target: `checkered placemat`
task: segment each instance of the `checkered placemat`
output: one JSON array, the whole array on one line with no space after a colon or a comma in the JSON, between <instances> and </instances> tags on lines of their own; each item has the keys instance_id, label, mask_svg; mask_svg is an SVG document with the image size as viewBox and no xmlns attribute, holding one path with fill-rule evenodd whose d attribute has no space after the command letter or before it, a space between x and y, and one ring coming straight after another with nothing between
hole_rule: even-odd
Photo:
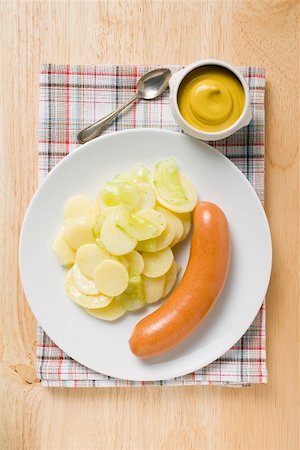
<instances>
[{"instance_id":1,"label":"checkered placemat","mask_svg":"<svg viewBox=\"0 0 300 450\"><path fill-rule=\"evenodd\" d=\"M43 179L58 161L78 146L76 135L80 130L103 116L127 100L134 94L137 81L142 75L153 68L153 66L76 66L47 64L41 67L40 76L39 154L39 180ZM189 375L164 381L150 382L134 382L112 378L93 371L73 360L53 343L39 325L38 329L36 373L45 386L68 386L73 387L106 386L179 385L213 384L239 386L267 382L265 338L265 308L264 303L254 322L242 338L227 353L211 364ZM253 118L249 126L244 128L229 138L211 144L233 161L249 180L262 201L264 192L264 95L265 77L263 68L243 67L239 69L249 83ZM151 101L139 101L121 115L105 130L105 134L115 131L138 127L161 128L181 132L171 115L169 104L169 92L165 91L161 97ZM180 66L169 66L172 71L179 70Z\"/></svg>"}]
</instances>

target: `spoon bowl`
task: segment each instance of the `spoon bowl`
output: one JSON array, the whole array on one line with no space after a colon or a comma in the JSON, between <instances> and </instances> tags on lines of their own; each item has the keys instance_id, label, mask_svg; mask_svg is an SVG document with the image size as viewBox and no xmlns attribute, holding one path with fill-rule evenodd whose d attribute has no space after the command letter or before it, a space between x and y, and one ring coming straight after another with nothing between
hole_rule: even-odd
<instances>
[{"instance_id":1,"label":"spoon bowl","mask_svg":"<svg viewBox=\"0 0 300 450\"><path fill-rule=\"evenodd\" d=\"M140 78L137 84L137 90L140 98L147 100L153 99L160 95L168 86L169 80L171 76L171 71L165 67L161 69L155 69L147 73Z\"/></svg>"}]
</instances>

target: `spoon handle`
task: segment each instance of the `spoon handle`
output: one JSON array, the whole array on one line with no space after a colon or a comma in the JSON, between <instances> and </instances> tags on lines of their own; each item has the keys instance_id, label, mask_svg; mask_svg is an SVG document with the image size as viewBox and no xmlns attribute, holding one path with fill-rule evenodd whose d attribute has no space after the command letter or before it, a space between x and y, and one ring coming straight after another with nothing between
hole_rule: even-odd
<instances>
[{"instance_id":1,"label":"spoon handle","mask_svg":"<svg viewBox=\"0 0 300 450\"><path fill-rule=\"evenodd\" d=\"M140 97L138 91L128 102L124 104L119 107L114 111L113 111L96 122L87 127L79 132L77 136L78 141L82 144L91 140L99 136L106 127L118 114L132 103Z\"/></svg>"}]
</instances>

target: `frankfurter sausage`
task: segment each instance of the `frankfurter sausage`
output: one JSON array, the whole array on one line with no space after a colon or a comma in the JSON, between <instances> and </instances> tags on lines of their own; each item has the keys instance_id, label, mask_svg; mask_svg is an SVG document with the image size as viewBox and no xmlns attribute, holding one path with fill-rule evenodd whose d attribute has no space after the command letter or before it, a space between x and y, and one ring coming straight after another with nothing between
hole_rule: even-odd
<instances>
[{"instance_id":1,"label":"frankfurter sausage","mask_svg":"<svg viewBox=\"0 0 300 450\"><path fill-rule=\"evenodd\" d=\"M207 202L199 202L194 211L194 228L191 245L189 261L183 277L177 288L170 296L161 307L146 317L137 324L129 341L131 351L137 356L143 358L153 357L170 350L186 339L200 324L207 315L222 292L228 273L230 258L230 237L227 219L222 211L217 205Z\"/></svg>"}]
</instances>

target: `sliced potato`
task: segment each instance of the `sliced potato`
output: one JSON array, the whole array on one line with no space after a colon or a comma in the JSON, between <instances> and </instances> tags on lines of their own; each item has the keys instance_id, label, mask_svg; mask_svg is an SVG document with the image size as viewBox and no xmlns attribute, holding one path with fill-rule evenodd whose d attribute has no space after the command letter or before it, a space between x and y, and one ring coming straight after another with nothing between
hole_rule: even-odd
<instances>
[{"instance_id":1,"label":"sliced potato","mask_svg":"<svg viewBox=\"0 0 300 450\"><path fill-rule=\"evenodd\" d=\"M173 213L162 207L157 207L156 210L162 213L170 223L172 226L175 232L175 236L173 240L170 245L170 247L172 247L178 243L181 239L184 232L184 229L183 224L179 218Z\"/></svg>"},{"instance_id":2,"label":"sliced potato","mask_svg":"<svg viewBox=\"0 0 300 450\"><path fill-rule=\"evenodd\" d=\"M132 311L137 310L141 308L145 305L145 298L142 280L140 275L133 275L129 280L127 289L119 296L115 297L116 302L127 310Z\"/></svg>"},{"instance_id":3,"label":"sliced potato","mask_svg":"<svg viewBox=\"0 0 300 450\"><path fill-rule=\"evenodd\" d=\"M136 247L137 241L131 238L123 231L119 229L116 225L116 219L114 214L107 216L102 226L101 233L101 241L106 249L112 254L117 256L126 254L131 252Z\"/></svg>"},{"instance_id":4,"label":"sliced potato","mask_svg":"<svg viewBox=\"0 0 300 450\"><path fill-rule=\"evenodd\" d=\"M96 213L94 204L86 198L81 196L77 196L70 199L65 206L64 211L64 219L68 221L75 219L84 218L86 222L92 227L95 223Z\"/></svg>"},{"instance_id":5,"label":"sliced potato","mask_svg":"<svg viewBox=\"0 0 300 450\"><path fill-rule=\"evenodd\" d=\"M147 240L138 242L137 246L137 250L140 251L152 252L156 252L168 247L171 244L175 237L175 232L170 223L168 222L166 227L165 229L160 236Z\"/></svg>"},{"instance_id":6,"label":"sliced potato","mask_svg":"<svg viewBox=\"0 0 300 450\"><path fill-rule=\"evenodd\" d=\"M166 227L167 223L167 221L164 215L160 212L153 209L145 209L138 211L135 215L135 216L143 219L151 223L155 226L156 230L155 234L152 235L152 238L154 238L162 234L162 233Z\"/></svg>"},{"instance_id":7,"label":"sliced potato","mask_svg":"<svg viewBox=\"0 0 300 450\"><path fill-rule=\"evenodd\" d=\"M164 295L164 288L166 280L166 275L163 275L159 277L155 278L150 278L142 274L142 278L146 303L152 303L156 302L161 299Z\"/></svg>"},{"instance_id":8,"label":"sliced potato","mask_svg":"<svg viewBox=\"0 0 300 450\"><path fill-rule=\"evenodd\" d=\"M180 213L192 211L195 207L197 202L197 192L189 179L180 173L180 172L175 161L171 159L160 161L155 167L151 177L151 182L154 189L159 203L172 211Z\"/></svg>"},{"instance_id":9,"label":"sliced potato","mask_svg":"<svg viewBox=\"0 0 300 450\"><path fill-rule=\"evenodd\" d=\"M181 221L182 222L184 231L182 236L181 237L180 241L182 241L186 238L190 231L191 227L191 213L189 212L185 213L176 213L176 215Z\"/></svg>"},{"instance_id":10,"label":"sliced potato","mask_svg":"<svg viewBox=\"0 0 300 450\"><path fill-rule=\"evenodd\" d=\"M96 295L101 294L99 290L96 286L93 280L90 279L84 276L79 269L77 265L78 264L74 264L72 271L73 279L76 286L82 293L89 295Z\"/></svg>"},{"instance_id":11,"label":"sliced potato","mask_svg":"<svg viewBox=\"0 0 300 450\"><path fill-rule=\"evenodd\" d=\"M94 272L96 267L103 261L110 258L111 256L103 246L102 248L95 244L85 244L78 249L76 253L76 262L79 269L82 274L89 279L93 279Z\"/></svg>"},{"instance_id":12,"label":"sliced potato","mask_svg":"<svg viewBox=\"0 0 300 450\"><path fill-rule=\"evenodd\" d=\"M78 218L80 219L75 219L65 222L63 230L63 235L65 239L72 249L77 250L81 246L85 244L95 242L95 240L92 232L92 228L90 224L83 218Z\"/></svg>"},{"instance_id":13,"label":"sliced potato","mask_svg":"<svg viewBox=\"0 0 300 450\"><path fill-rule=\"evenodd\" d=\"M124 265L128 272L130 277L132 274L139 275L143 272L144 268L144 262L143 258L140 253L134 250L130 253L124 256L120 256L119 258L120 262Z\"/></svg>"},{"instance_id":14,"label":"sliced potato","mask_svg":"<svg viewBox=\"0 0 300 450\"><path fill-rule=\"evenodd\" d=\"M139 209L150 209L155 207L156 201L156 196L155 192L151 186L147 183L142 183L138 185L142 193L142 200L140 206L139 204Z\"/></svg>"},{"instance_id":15,"label":"sliced potato","mask_svg":"<svg viewBox=\"0 0 300 450\"><path fill-rule=\"evenodd\" d=\"M101 292L109 296L115 297L121 294L126 290L128 286L128 282L129 278L128 273L123 264L118 261L112 260L103 260L96 268L94 274L94 278L95 284L99 290Z\"/></svg>"},{"instance_id":16,"label":"sliced potato","mask_svg":"<svg viewBox=\"0 0 300 450\"><path fill-rule=\"evenodd\" d=\"M95 309L91 309L85 308L85 311L89 314L99 319L107 321L112 321L117 319L124 315L126 311L122 306L117 304L115 300L113 299L109 305L107 307L103 308Z\"/></svg>"},{"instance_id":17,"label":"sliced potato","mask_svg":"<svg viewBox=\"0 0 300 450\"><path fill-rule=\"evenodd\" d=\"M59 261L60 264L66 266L73 264L74 264L75 260L75 252L69 245L64 238L63 233L60 233L53 243L52 248Z\"/></svg>"},{"instance_id":18,"label":"sliced potato","mask_svg":"<svg viewBox=\"0 0 300 450\"><path fill-rule=\"evenodd\" d=\"M142 254L144 261L144 265L145 263L143 274L151 278L155 278L164 275L170 268L174 259L173 251L168 247L162 250L155 253L145 252Z\"/></svg>"},{"instance_id":19,"label":"sliced potato","mask_svg":"<svg viewBox=\"0 0 300 450\"><path fill-rule=\"evenodd\" d=\"M124 266L127 271L130 277L130 273L129 262L126 257L128 255L121 255L123 256L116 257L119 262Z\"/></svg>"},{"instance_id":20,"label":"sliced potato","mask_svg":"<svg viewBox=\"0 0 300 450\"><path fill-rule=\"evenodd\" d=\"M87 295L82 293L77 287L74 282L72 271L69 271L65 279L65 290L67 294L74 302L83 307L93 309L103 308L109 305L113 298L102 294L98 295Z\"/></svg>"},{"instance_id":21,"label":"sliced potato","mask_svg":"<svg viewBox=\"0 0 300 450\"><path fill-rule=\"evenodd\" d=\"M129 262L129 270L130 274L135 274L139 275L143 272L144 268L144 261L142 256L139 252L135 251L134 251L125 256Z\"/></svg>"},{"instance_id":22,"label":"sliced potato","mask_svg":"<svg viewBox=\"0 0 300 450\"><path fill-rule=\"evenodd\" d=\"M166 281L164 288L163 294L163 298L164 297L169 294L169 293L172 289L176 281L180 268L176 261L174 260L171 266L171 267L165 275Z\"/></svg>"}]
</instances>

